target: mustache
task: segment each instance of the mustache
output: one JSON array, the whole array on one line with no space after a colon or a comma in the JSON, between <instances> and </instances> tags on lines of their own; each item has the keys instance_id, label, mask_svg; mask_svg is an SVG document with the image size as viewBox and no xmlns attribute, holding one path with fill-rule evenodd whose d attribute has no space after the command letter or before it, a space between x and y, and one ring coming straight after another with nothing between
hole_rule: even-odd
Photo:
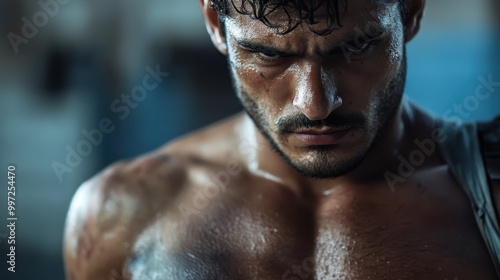
<instances>
[{"instance_id":1,"label":"mustache","mask_svg":"<svg viewBox=\"0 0 500 280\"><path fill-rule=\"evenodd\" d=\"M319 129L327 127L330 128L339 129L351 127L360 127L366 124L366 119L363 114L355 113L345 113L343 114L333 114L325 119L321 120L311 120L302 114L287 116L280 119L276 122L277 130L284 132L291 132L303 129Z\"/></svg>"}]
</instances>

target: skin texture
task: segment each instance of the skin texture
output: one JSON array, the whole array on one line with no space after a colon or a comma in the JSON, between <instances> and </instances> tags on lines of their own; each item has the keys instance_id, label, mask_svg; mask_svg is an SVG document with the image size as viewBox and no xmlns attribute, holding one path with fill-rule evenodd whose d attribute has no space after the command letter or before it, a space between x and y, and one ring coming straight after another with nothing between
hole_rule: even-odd
<instances>
[{"instance_id":1,"label":"skin texture","mask_svg":"<svg viewBox=\"0 0 500 280\"><path fill-rule=\"evenodd\" d=\"M293 166L302 173L309 176L323 178L337 177L355 169L359 164L399 107L403 90L406 68L403 49L404 39L398 4L374 6L364 6L358 1L349 7L344 24L350 27L328 36L311 36L310 28L301 28L288 35L278 37L273 29L262 27L263 24L248 17L239 17L241 22L231 19L226 20L226 30L228 45L228 58L233 83L236 92L250 116L275 149ZM295 132L305 128L321 129L326 127L342 129L350 128L347 136L350 140L334 146L306 146L298 141ZM365 30L367 26L378 29L366 37L374 38L362 52L349 54L350 60L345 59L341 41L356 41L356 35L352 35L352 30ZM279 50L288 51L290 55L272 59L264 58L258 53L237 43L243 41L255 44L270 45ZM361 14L361 23L354 21L354 14ZM339 107L335 100L339 96L345 105ZM309 42L309 44L296 44L296 42Z\"/></svg>"},{"instance_id":2,"label":"skin texture","mask_svg":"<svg viewBox=\"0 0 500 280\"><path fill-rule=\"evenodd\" d=\"M217 13L210 9L208 1L201 0L200 4L214 45L227 56L235 90L247 111L170 143L163 148L135 160L115 164L81 186L76 194L68 214L64 244L65 262L68 280L93 279L342 279L496 279L494 268L474 220L469 202L436 150L403 182L392 190L382 175L387 171L398 172L397 154L406 158L417 147L413 140L431 138L436 121L410 103L401 103L406 66L404 44L417 33L424 1L409 1L410 17L403 23L395 5L382 5L366 0L353 2L343 20L344 27L326 36L316 36L306 27L300 27L286 35L279 35L259 21L236 15L226 21L226 32L222 33ZM351 38L357 27L363 30L369 21L384 28L384 34L378 37L376 47L348 62L345 55L329 52ZM333 146L305 145L295 133L304 127L317 129L349 127L349 131ZM286 57L271 58L240 45L243 40L294 53Z\"/></svg>"}]
</instances>

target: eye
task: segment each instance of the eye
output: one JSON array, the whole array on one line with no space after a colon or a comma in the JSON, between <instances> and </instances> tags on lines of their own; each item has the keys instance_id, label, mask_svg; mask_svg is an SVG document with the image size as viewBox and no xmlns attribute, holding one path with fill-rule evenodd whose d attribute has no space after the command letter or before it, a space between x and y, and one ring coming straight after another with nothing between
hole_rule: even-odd
<instances>
[{"instance_id":1,"label":"eye","mask_svg":"<svg viewBox=\"0 0 500 280\"><path fill-rule=\"evenodd\" d=\"M257 57L259 59L263 61L268 62L274 61L277 59L281 58L282 56L278 54L274 53L259 51L261 52L255 52L255 54Z\"/></svg>"},{"instance_id":2,"label":"eye","mask_svg":"<svg viewBox=\"0 0 500 280\"><path fill-rule=\"evenodd\" d=\"M263 66L274 66L280 64L286 60L282 59L288 57L289 55L281 51L277 50L272 47L261 45L244 42L238 42L239 47L243 52L250 59L255 63L260 64Z\"/></svg>"},{"instance_id":3,"label":"eye","mask_svg":"<svg viewBox=\"0 0 500 280\"><path fill-rule=\"evenodd\" d=\"M365 42L360 48L348 48L348 50L352 52L355 56L356 54L358 55L363 54L371 49L374 45L373 41L367 41L369 42Z\"/></svg>"},{"instance_id":4,"label":"eye","mask_svg":"<svg viewBox=\"0 0 500 280\"><path fill-rule=\"evenodd\" d=\"M345 60L350 63L354 60L360 60L366 57L374 52L376 48L376 45L380 42L377 40L368 40L362 43L364 44L359 48L359 43L353 43L355 42L348 43L344 43L340 44L339 50L338 54L342 55Z\"/></svg>"}]
</instances>

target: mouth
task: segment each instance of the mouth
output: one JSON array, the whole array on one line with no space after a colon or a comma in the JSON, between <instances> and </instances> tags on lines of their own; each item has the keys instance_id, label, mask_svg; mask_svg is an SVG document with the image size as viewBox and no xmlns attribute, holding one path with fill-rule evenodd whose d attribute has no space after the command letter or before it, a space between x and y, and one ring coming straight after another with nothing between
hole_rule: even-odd
<instances>
[{"instance_id":1,"label":"mouth","mask_svg":"<svg viewBox=\"0 0 500 280\"><path fill-rule=\"evenodd\" d=\"M293 135L301 142L306 145L334 145L339 143L348 133L352 128L345 128L335 129L331 128L317 129L305 129L293 132Z\"/></svg>"}]
</instances>

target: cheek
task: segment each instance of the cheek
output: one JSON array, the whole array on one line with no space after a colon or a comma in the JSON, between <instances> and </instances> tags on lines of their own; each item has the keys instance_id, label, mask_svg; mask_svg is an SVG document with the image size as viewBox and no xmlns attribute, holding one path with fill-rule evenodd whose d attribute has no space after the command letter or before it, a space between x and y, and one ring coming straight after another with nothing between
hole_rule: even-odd
<instances>
[{"instance_id":1,"label":"cheek","mask_svg":"<svg viewBox=\"0 0 500 280\"><path fill-rule=\"evenodd\" d=\"M248 94L252 95L252 99L259 97L253 95L261 95L259 94L262 90L262 86L263 86L260 82L259 76L261 76L260 71L254 66L246 62L238 52L231 50L229 54L229 61L231 70L235 78L237 79L238 85L242 90ZM266 90L266 88L263 89Z\"/></svg>"},{"instance_id":2,"label":"cheek","mask_svg":"<svg viewBox=\"0 0 500 280\"><path fill-rule=\"evenodd\" d=\"M275 116L279 116L280 112L286 107L288 98L287 96L290 91L289 85L284 76L276 78L277 77L269 77L267 72L261 69L248 63L236 52L232 52L230 56L230 67L234 77L235 77L239 92L245 95L245 98L250 99L255 103L256 103L261 111L272 118Z\"/></svg>"},{"instance_id":3,"label":"cheek","mask_svg":"<svg viewBox=\"0 0 500 280\"><path fill-rule=\"evenodd\" d=\"M365 62L362 70L357 71L353 74L343 71L338 75L339 87L339 92L343 99L345 108L349 111L362 111L366 109L371 100L379 90L379 85L384 78L384 73L385 69L378 63L369 63L374 66L368 65L369 64ZM357 63L364 63L362 62L354 62Z\"/></svg>"},{"instance_id":4,"label":"cheek","mask_svg":"<svg viewBox=\"0 0 500 280\"><path fill-rule=\"evenodd\" d=\"M404 39L402 28L402 26L399 26L398 31L393 33L390 38L388 46L386 49L384 57L385 63L387 69L386 74L386 80L390 80L389 81L399 73L403 64L404 54Z\"/></svg>"},{"instance_id":5,"label":"cheek","mask_svg":"<svg viewBox=\"0 0 500 280\"><path fill-rule=\"evenodd\" d=\"M400 72L403 64L404 52L402 37L395 35L390 37L380 50L371 58L364 60L353 62L349 70L341 71L339 79L342 85L341 93L344 92L347 98L344 98L345 104L350 110L363 110L370 106L370 103L377 99L380 94L388 88L390 84Z\"/></svg>"},{"instance_id":6,"label":"cheek","mask_svg":"<svg viewBox=\"0 0 500 280\"><path fill-rule=\"evenodd\" d=\"M387 63L391 68L398 70L404 56L403 53L404 53L404 49L402 40L398 38L392 38L391 43L386 53Z\"/></svg>"}]
</instances>

